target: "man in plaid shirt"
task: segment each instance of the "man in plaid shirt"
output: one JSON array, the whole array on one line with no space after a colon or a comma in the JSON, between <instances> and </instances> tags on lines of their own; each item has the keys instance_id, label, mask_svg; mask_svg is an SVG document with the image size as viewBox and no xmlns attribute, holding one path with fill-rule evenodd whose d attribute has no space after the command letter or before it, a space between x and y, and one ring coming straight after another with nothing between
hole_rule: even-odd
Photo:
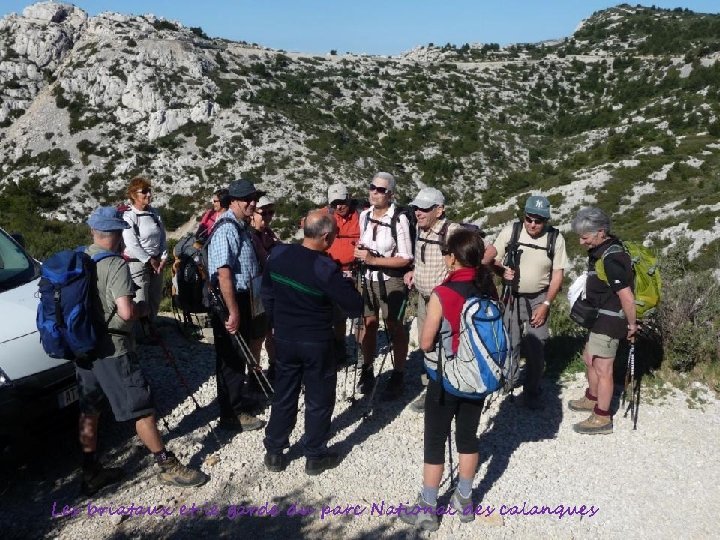
<instances>
[{"instance_id":1,"label":"man in plaid shirt","mask_svg":"<svg viewBox=\"0 0 720 540\"><path fill-rule=\"evenodd\" d=\"M445 216L445 200L443 194L437 189L430 187L421 189L410 205L414 209L418 228L416 239L414 269L405 274L404 279L407 286L416 288L418 292L417 320L417 330L419 335L424 324L427 304L432 290L446 279L448 272L441 249L450 235L462 225L448 221ZM425 393L423 392L411 405L411 409L421 413L424 409ZM486 250L484 261L493 261L495 252L491 245L492 255ZM423 384L427 384L427 380L423 374Z\"/></svg>"},{"instance_id":2,"label":"man in plaid shirt","mask_svg":"<svg viewBox=\"0 0 720 540\"><path fill-rule=\"evenodd\" d=\"M252 301L251 290L255 281L259 284L260 271L248 227L248 223L254 212L261 194L249 180L241 179L230 183L227 196L221 205L229 209L217 219L212 233L208 250L208 267L211 285L218 288L228 309L229 317L223 322L215 313L211 316L216 354L216 373L220 420L219 427L236 431L248 431L260 429L264 423L251 413L258 407L256 403L241 394L246 376L246 359L236 353L230 335L238 332L247 343L260 337L265 331L253 325L251 305Z\"/></svg>"}]
</instances>

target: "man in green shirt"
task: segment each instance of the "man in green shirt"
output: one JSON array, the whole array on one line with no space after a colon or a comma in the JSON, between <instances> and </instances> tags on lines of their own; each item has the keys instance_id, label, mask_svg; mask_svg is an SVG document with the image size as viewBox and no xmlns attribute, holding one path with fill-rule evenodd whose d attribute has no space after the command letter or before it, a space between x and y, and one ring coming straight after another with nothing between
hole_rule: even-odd
<instances>
[{"instance_id":1,"label":"man in green shirt","mask_svg":"<svg viewBox=\"0 0 720 540\"><path fill-rule=\"evenodd\" d=\"M103 396L107 397L117 421L134 420L138 437L154 455L160 470L158 477L160 484L183 487L200 486L209 478L201 472L182 465L172 453L166 449L159 434L149 386L140 367L131 331L134 321L148 316L150 311L146 302L134 303L135 291L127 262L119 255L123 229L130 227L114 207L98 207L87 220L94 242L85 251L91 256L105 251L118 255L104 257L95 264L99 303L97 317L102 317L102 326L107 329L98 336L95 360L76 365L80 396L80 442L83 452L82 493L89 496L106 486L120 481L123 476L123 469L102 467L97 458L97 429Z\"/></svg>"}]
</instances>

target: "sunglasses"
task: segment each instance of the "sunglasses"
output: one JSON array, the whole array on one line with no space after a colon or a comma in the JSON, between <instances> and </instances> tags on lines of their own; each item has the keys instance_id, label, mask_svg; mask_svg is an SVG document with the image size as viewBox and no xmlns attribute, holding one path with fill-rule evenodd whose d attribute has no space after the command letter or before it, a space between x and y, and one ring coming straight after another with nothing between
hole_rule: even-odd
<instances>
[{"instance_id":1,"label":"sunglasses","mask_svg":"<svg viewBox=\"0 0 720 540\"><path fill-rule=\"evenodd\" d=\"M369 189L370 191L374 191L383 194L390 192L390 190L386 187L377 186L373 184L370 184Z\"/></svg>"},{"instance_id":2,"label":"sunglasses","mask_svg":"<svg viewBox=\"0 0 720 540\"><path fill-rule=\"evenodd\" d=\"M136 193L140 193L144 195L151 194L152 191L151 188L144 188L136 190Z\"/></svg>"},{"instance_id":3,"label":"sunglasses","mask_svg":"<svg viewBox=\"0 0 720 540\"><path fill-rule=\"evenodd\" d=\"M450 255L451 252L447 249L445 248L441 248L441 252L442 256L445 256Z\"/></svg>"},{"instance_id":4,"label":"sunglasses","mask_svg":"<svg viewBox=\"0 0 720 540\"><path fill-rule=\"evenodd\" d=\"M212 201L211 201L213 204L221 202L218 200L220 199L212 199Z\"/></svg>"},{"instance_id":5,"label":"sunglasses","mask_svg":"<svg viewBox=\"0 0 720 540\"><path fill-rule=\"evenodd\" d=\"M341 205L346 205L348 204L346 200L335 200L330 203L330 206L334 208Z\"/></svg>"},{"instance_id":6,"label":"sunglasses","mask_svg":"<svg viewBox=\"0 0 720 540\"><path fill-rule=\"evenodd\" d=\"M437 208L437 205L435 205L425 208L415 207L415 210L423 213L427 213Z\"/></svg>"},{"instance_id":7,"label":"sunglasses","mask_svg":"<svg viewBox=\"0 0 720 540\"><path fill-rule=\"evenodd\" d=\"M526 215L524 218L525 222L529 224L543 224L548 220L545 218L534 218Z\"/></svg>"}]
</instances>

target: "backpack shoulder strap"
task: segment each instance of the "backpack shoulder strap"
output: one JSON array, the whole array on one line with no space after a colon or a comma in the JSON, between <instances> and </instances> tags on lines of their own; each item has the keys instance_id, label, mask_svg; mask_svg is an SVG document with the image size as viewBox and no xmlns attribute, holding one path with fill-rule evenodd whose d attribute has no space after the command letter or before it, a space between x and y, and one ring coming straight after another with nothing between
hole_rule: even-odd
<instances>
[{"instance_id":1,"label":"backpack shoulder strap","mask_svg":"<svg viewBox=\"0 0 720 540\"><path fill-rule=\"evenodd\" d=\"M477 288L473 282L467 281L463 281L461 282L447 282L440 286L448 287L447 288L456 292L462 296L466 299L473 296L482 296L481 292Z\"/></svg>"},{"instance_id":2,"label":"backpack shoulder strap","mask_svg":"<svg viewBox=\"0 0 720 540\"><path fill-rule=\"evenodd\" d=\"M438 234L439 240L441 244L442 245L446 243L446 239L450 223L447 219L445 221Z\"/></svg>"}]
</instances>

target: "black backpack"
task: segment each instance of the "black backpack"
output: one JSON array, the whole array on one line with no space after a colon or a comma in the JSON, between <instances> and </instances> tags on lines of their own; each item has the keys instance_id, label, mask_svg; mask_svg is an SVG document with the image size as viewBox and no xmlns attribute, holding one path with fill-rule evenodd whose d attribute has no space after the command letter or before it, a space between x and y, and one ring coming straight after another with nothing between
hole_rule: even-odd
<instances>
[{"instance_id":1,"label":"black backpack","mask_svg":"<svg viewBox=\"0 0 720 540\"><path fill-rule=\"evenodd\" d=\"M510 240L507 245L506 249L506 253L517 248L519 246L535 249L544 249L546 252L551 264L551 273L554 259L556 243L559 232L557 228L551 226L546 229L548 236L548 241L545 249L541 246L519 242L519 237L521 233L523 224L519 221L513 222L513 228Z\"/></svg>"},{"instance_id":2,"label":"black backpack","mask_svg":"<svg viewBox=\"0 0 720 540\"><path fill-rule=\"evenodd\" d=\"M173 298L175 306L186 314L208 312L204 302L205 294L205 285L207 278L207 270L202 255L203 246L193 233L188 233L179 240L175 247L173 252L179 264L173 266L176 285L176 294Z\"/></svg>"}]
</instances>

